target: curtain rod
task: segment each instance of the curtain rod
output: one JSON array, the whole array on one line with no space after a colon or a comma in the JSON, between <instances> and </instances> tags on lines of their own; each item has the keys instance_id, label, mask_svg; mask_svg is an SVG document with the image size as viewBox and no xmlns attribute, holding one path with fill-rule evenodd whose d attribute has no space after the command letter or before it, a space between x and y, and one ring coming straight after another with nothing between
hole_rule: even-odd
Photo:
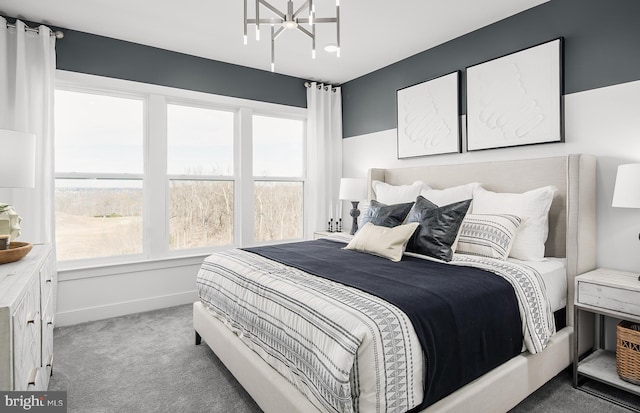
<instances>
[{"instance_id":1,"label":"curtain rod","mask_svg":"<svg viewBox=\"0 0 640 413\"><path fill-rule=\"evenodd\" d=\"M337 88L337 86L334 86L329 84L325 84L320 82L316 82L317 84L317 88L320 89L324 87L325 91L330 89L328 88L331 88L332 91L335 92ZM305 81L304 84L305 88L311 88L312 82Z\"/></svg>"},{"instance_id":2,"label":"curtain rod","mask_svg":"<svg viewBox=\"0 0 640 413\"><path fill-rule=\"evenodd\" d=\"M51 36L55 36L57 38L55 39L60 39L64 38L64 33L61 31L54 31L49 28L48 28ZM32 28L28 26L25 23L25 31L39 33L39 28ZM17 28L16 24L6 23L7 28Z\"/></svg>"}]
</instances>

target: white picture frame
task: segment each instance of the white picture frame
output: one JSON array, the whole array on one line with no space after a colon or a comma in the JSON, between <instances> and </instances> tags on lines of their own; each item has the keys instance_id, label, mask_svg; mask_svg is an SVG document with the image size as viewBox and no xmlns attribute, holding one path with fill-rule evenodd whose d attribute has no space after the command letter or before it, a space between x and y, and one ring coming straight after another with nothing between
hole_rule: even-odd
<instances>
[{"instance_id":1,"label":"white picture frame","mask_svg":"<svg viewBox=\"0 0 640 413\"><path fill-rule=\"evenodd\" d=\"M557 39L466 68L467 104L467 151L557 142L564 142L562 99L563 84L562 79L562 38Z\"/></svg>"},{"instance_id":2,"label":"white picture frame","mask_svg":"<svg viewBox=\"0 0 640 413\"><path fill-rule=\"evenodd\" d=\"M459 153L461 144L460 132L459 75L459 70L409 87L397 90L397 150L398 159L450 153Z\"/></svg>"}]
</instances>

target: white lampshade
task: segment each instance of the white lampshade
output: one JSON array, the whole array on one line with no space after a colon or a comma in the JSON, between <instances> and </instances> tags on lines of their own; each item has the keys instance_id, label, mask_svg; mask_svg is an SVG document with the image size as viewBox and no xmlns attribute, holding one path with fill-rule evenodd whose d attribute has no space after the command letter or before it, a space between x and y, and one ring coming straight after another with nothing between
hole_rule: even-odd
<instances>
[{"instance_id":1,"label":"white lampshade","mask_svg":"<svg viewBox=\"0 0 640 413\"><path fill-rule=\"evenodd\" d=\"M35 135L14 131L0 129L0 188L33 188L35 185Z\"/></svg>"},{"instance_id":2,"label":"white lampshade","mask_svg":"<svg viewBox=\"0 0 640 413\"><path fill-rule=\"evenodd\" d=\"M613 207L632 208L640 208L640 164L626 164L618 166L612 205Z\"/></svg>"},{"instance_id":3,"label":"white lampshade","mask_svg":"<svg viewBox=\"0 0 640 413\"><path fill-rule=\"evenodd\" d=\"M366 180L359 178L341 178L340 188L339 195L339 199L343 200L354 201L359 201L367 198Z\"/></svg>"}]
</instances>

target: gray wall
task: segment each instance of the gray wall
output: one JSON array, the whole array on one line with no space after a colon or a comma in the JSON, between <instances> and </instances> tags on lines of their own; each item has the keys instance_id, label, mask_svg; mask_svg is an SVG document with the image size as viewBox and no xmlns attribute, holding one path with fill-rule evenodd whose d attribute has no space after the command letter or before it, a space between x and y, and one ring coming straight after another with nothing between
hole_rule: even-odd
<instances>
[{"instance_id":1,"label":"gray wall","mask_svg":"<svg viewBox=\"0 0 640 413\"><path fill-rule=\"evenodd\" d=\"M306 107L306 91L303 79L221 62L105 37L63 28L53 28L64 30L65 38L56 42L57 68L64 70L172 87L227 96L299 107ZM32 27L40 23L29 22ZM13 21L12 17L6 19Z\"/></svg>"},{"instance_id":2,"label":"gray wall","mask_svg":"<svg viewBox=\"0 0 640 413\"><path fill-rule=\"evenodd\" d=\"M473 32L346 83L342 85L343 111L343 136L350 137L395 128L397 124L396 115L396 90L457 70L462 70L462 86L461 113L466 113L465 78L464 68L469 66L559 37L564 37L564 92L567 94L640 79L640 22L640 0L553 0L546 3Z\"/></svg>"}]
</instances>

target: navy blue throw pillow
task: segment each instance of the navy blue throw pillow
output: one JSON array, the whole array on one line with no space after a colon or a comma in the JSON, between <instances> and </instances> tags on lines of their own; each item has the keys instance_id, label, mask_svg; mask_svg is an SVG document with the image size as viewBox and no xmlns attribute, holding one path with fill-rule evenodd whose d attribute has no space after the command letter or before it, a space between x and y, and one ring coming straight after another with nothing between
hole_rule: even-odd
<instances>
[{"instance_id":1,"label":"navy blue throw pillow","mask_svg":"<svg viewBox=\"0 0 640 413\"><path fill-rule=\"evenodd\" d=\"M361 228L368 222L370 222L377 226L394 227L403 223L414 203L408 203L388 205L379 202L375 200L371 200L368 210L366 211L359 226Z\"/></svg>"}]
</instances>

